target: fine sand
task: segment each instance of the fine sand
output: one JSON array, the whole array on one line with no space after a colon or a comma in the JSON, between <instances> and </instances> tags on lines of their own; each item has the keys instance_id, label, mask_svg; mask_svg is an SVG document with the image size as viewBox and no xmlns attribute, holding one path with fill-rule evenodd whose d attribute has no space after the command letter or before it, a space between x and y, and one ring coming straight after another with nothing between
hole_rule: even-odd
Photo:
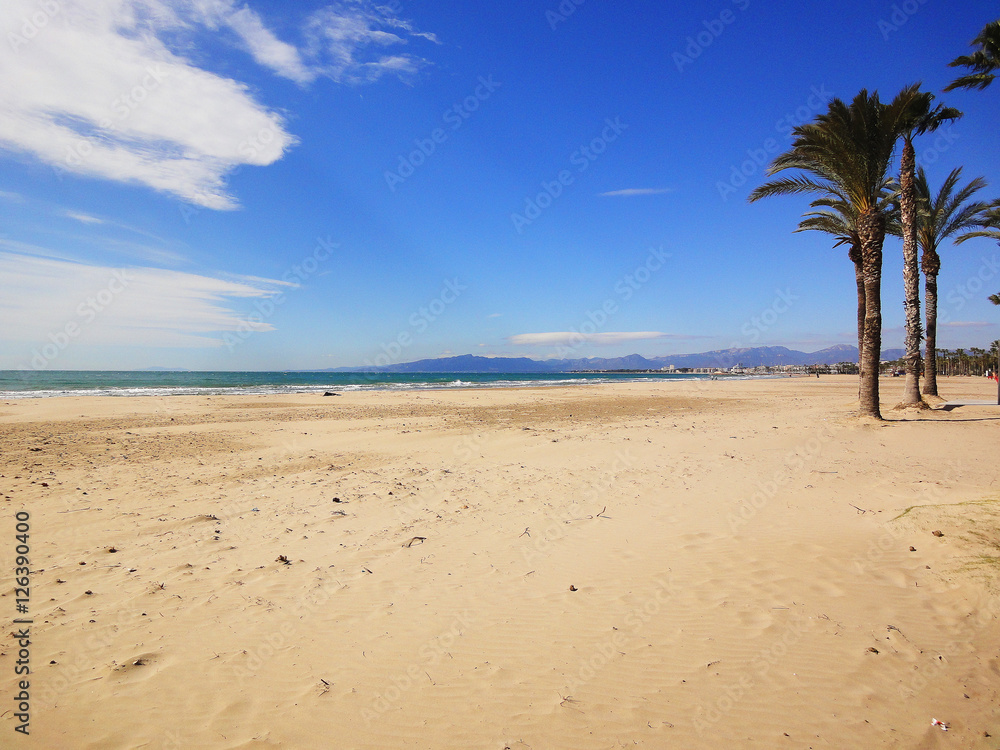
<instances>
[{"instance_id":1,"label":"fine sand","mask_svg":"<svg viewBox=\"0 0 1000 750\"><path fill-rule=\"evenodd\" d=\"M531 389L347 393L338 397L67 398L0 402L1 615L10 630L0 644L1 748L451 748L603 750L613 748L1000 748L1000 406L894 411L903 381L883 380L885 424L855 418L857 379L847 376L744 381L647 383ZM30 512L30 737L16 733L15 617L15 513ZM942 378L940 389L947 399L990 399L997 387L983 378Z\"/></svg>"}]
</instances>

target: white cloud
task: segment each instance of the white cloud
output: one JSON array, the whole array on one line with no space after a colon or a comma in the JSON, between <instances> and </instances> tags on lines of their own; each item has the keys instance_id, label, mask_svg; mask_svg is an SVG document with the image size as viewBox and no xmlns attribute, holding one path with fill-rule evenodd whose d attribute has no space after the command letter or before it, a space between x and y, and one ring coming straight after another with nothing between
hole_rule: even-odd
<instances>
[{"instance_id":1,"label":"white cloud","mask_svg":"<svg viewBox=\"0 0 1000 750\"><path fill-rule=\"evenodd\" d=\"M6 291L0 300L0 339L48 344L65 333L87 345L132 345L150 347L211 347L223 345L221 334L237 331L268 331L274 328L265 321L251 318L232 309L234 299L272 297L289 283L263 279L230 280L155 268L117 268L89 265L55 258L0 252L0 287ZM71 325L77 333L69 333Z\"/></svg>"},{"instance_id":2,"label":"white cloud","mask_svg":"<svg viewBox=\"0 0 1000 750\"><path fill-rule=\"evenodd\" d=\"M277 74L301 84L308 83L316 78L318 72L310 69L303 60L297 48L281 40L265 26L260 16L248 6L236 7L232 0L189 0L192 10L205 24L212 28L224 26L234 32L257 63L269 68Z\"/></svg>"},{"instance_id":3,"label":"white cloud","mask_svg":"<svg viewBox=\"0 0 1000 750\"><path fill-rule=\"evenodd\" d=\"M942 327L970 328L975 327L984 327L992 325L988 322L984 321L952 321L939 324Z\"/></svg>"},{"instance_id":4,"label":"white cloud","mask_svg":"<svg viewBox=\"0 0 1000 750\"><path fill-rule=\"evenodd\" d=\"M588 343L600 345L611 345L630 341L669 338L685 338L680 336L659 332L606 332L587 334L572 332L551 332L545 333L520 334L509 337L508 342L514 345L548 346L563 345L573 346L582 343Z\"/></svg>"},{"instance_id":5,"label":"white cloud","mask_svg":"<svg viewBox=\"0 0 1000 750\"><path fill-rule=\"evenodd\" d=\"M282 116L256 100L244 83L207 71L168 45L179 40L183 50L195 45L198 27L231 32L258 64L302 85L322 75L344 82L372 82L387 73L413 73L426 61L402 52L387 53L387 48L407 44L410 37L434 38L416 31L386 8L363 0L353 0L319 10L305 20L303 51L277 37L253 9L226 0L2 0L0 19L0 149L25 155L55 168L58 172L143 185L206 208L231 210L239 205L227 188L225 177L239 165L266 166L280 159L295 142Z\"/></svg>"},{"instance_id":6,"label":"white cloud","mask_svg":"<svg viewBox=\"0 0 1000 750\"><path fill-rule=\"evenodd\" d=\"M32 37L12 32L0 47L0 68L6 72L0 80L0 146L32 156L64 172L145 185L209 208L230 210L238 204L225 188L224 175L240 164L267 165L280 158L293 142L280 116L257 103L242 84L201 69L169 50L157 35L178 25L171 7L156 0L106 0L100 3L63 0L51 4L57 11ZM0 28L21 28L18 19L39 15L39 4L33 0L5 0L0 11Z\"/></svg>"},{"instance_id":7,"label":"white cloud","mask_svg":"<svg viewBox=\"0 0 1000 750\"><path fill-rule=\"evenodd\" d=\"M672 192L670 188L632 188L600 193L601 197L629 197L649 195L657 195Z\"/></svg>"},{"instance_id":8,"label":"white cloud","mask_svg":"<svg viewBox=\"0 0 1000 750\"><path fill-rule=\"evenodd\" d=\"M0 199L14 202L19 203L24 203L24 198L20 194L12 192L4 191L0 191Z\"/></svg>"},{"instance_id":9,"label":"white cloud","mask_svg":"<svg viewBox=\"0 0 1000 750\"><path fill-rule=\"evenodd\" d=\"M307 25L311 53L318 59L325 75L338 82L355 83L373 82L385 74L408 74L416 72L426 61L414 55L401 53L389 54L385 52L388 48L408 44L408 37L418 37L437 43L436 37L432 34L415 31L411 24L398 18L389 7L364 0L346 0L316 11L310 18Z\"/></svg>"},{"instance_id":10,"label":"white cloud","mask_svg":"<svg viewBox=\"0 0 1000 750\"><path fill-rule=\"evenodd\" d=\"M106 220L87 214L71 210L66 210L61 213L66 217L80 222L86 224L104 224Z\"/></svg>"}]
</instances>

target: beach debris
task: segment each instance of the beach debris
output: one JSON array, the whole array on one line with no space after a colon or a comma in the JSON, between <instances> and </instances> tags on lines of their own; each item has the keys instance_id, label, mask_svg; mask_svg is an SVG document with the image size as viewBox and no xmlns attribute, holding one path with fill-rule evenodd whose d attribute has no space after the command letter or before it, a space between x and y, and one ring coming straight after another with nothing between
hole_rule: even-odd
<instances>
[{"instance_id":1,"label":"beach debris","mask_svg":"<svg viewBox=\"0 0 1000 750\"><path fill-rule=\"evenodd\" d=\"M936 537L942 537L944 536L943 532L939 530L932 531L932 535Z\"/></svg>"},{"instance_id":2,"label":"beach debris","mask_svg":"<svg viewBox=\"0 0 1000 750\"><path fill-rule=\"evenodd\" d=\"M944 731L948 731L949 728L947 723L941 721L936 719L932 717L931 726L936 726L940 727Z\"/></svg>"},{"instance_id":3,"label":"beach debris","mask_svg":"<svg viewBox=\"0 0 1000 750\"><path fill-rule=\"evenodd\" d=\"M570 585L569 588L569 590L573 592L578 591L577 587L574 586L576 585Z\"/></svg>"},{"instance_id":4,"label":"beach debris","mask_svg":"<svg viewBox=\"0 0 1000 750\"><path fill-rule=\"evenodd\" d=\"M872 653L876 654L879 654L879 651L874 647L869 647L866 651Z\"/></svg>"},{"instance_id":5,"label":"beach debris","mask_svg":"<svg viewBox=\"0 0 1000 750\"><path fill-rule=\"evenodd\" d=\"M275 561L280 562L286 565L290 565L292 563L291 562L287 556L283 555L279 555L276 559Z\"/></svg>"},{"instance_id":6,"label":"beach debris","mask_svg":"<svg viewBox=\"0 0 1000 750\"><path fill-rule=\"evenodd\" d=\"M331 515L340 516L345 516L346 518L347 514L346 511L340 510L336 510L331 512Z\"/></svg>"},{"instance_id":7,"label":"beach debris","mask_svg":"<svg viewBox=\"0 0 1000 750\"><path fill-rule=\"evenodd\" d=\"M332 503L345 504L349 502L338 497L336 497L332 499Z\"/></svg>"},{"instance_id":8,"label":"beach debris","mask_svg":"<svg viewBox=\"0 0 1000 750\"><path fill-rule=\"evenodd\" d=\"M566 696L562 696L561 693L559 694L562 699L559 705L564 706L571 709L582 712L577 708L572 704L578 704L581 702L573 698L574 697L570 695Z\"/></svg>"},{"instance_id":9,"label":"beach debris","mask_svg":"<svg viewBox=\"0 0 1000 750\"><path fill-rule=\"evenodd\" d=\"M914 552L916 551L916 548L912 546L910 546L909 549L909 551Z\"/></svg>"},{"instance_id":10,"label":"beach debris","mask_svg":"<svg viewBox=\"0 0 1000 750\"><path fill-rule=\"evenodd\" d=\"M325 391L323 395L325 397L335 396L339 396L342 394L335 392L329 391Z\"/></svg>"},{"instance_id":11,"label":"beach debris","mask_svg":"<svg viewBox=\"0 0 1000 750\"><path fill-rule=\"evenodd\" d=\"M519 534L519 538L524 536L526 535L530 537L529 527L526 527L524 531L520 536Z\"/></svg>"},{"instance_id":12,"label":"beach debris","mask_svg":"<svg viewBox=\"0 0 1000 750\"><path fill-rule=\"evenodd\" d=\"M87 595L93 595L93 591L91 590L86 590L85 593Z\"/></svg>"},{"instance_id":13,"label":"beach debris","mask_svg":"<svg viewBox=\"0 0 1000 750\"><path fill-rule=\"evenodd\" d=\"M119 551L114 547L112 546L107 550L109 554L110 553L116 553Z\"/></svg>"},{"instance_id":14,"label":"beach debris","mask_svg":"<svg viewBox=\"0 0 1000 750\"><path fill-rule=\"evenodd\" d=\"M408 548L410 547L415 543L423 543L427 538L419 536L415 536L401 546Z\"/></svg>"}]
</instances>

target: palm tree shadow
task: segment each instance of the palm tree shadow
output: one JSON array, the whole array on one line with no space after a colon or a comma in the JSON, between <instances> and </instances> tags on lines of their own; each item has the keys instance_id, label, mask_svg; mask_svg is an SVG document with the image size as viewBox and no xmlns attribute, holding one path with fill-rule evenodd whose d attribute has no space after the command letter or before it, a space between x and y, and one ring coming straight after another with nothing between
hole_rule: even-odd
<instances>
[{"instance_id":1,"label":"palm tree shadow","mask_svg":"<svg viewBox=\"0 0 1000 750\"><path fill-rule=\"evenodd\" d=\"M957 408L971 405L973 404L944 404L937 410L948 412L950 412ZM975 404L975 406L983 406L988 407L993 404Z\"/></svg>"},{"instance_id":2,"label":"palm tree shadow","mask_svg":"<svg viewBox=\"0 0 1000 750\"><path fill-rule=\"evenodd\" d=\"M902 417L898 418L886 417L886 421L903 423L920 422L950 423L965 422L992 422L1000 421L1000 416L994 417L980 417L940 419L923 417L911 417L913 418ZM942 406L934 411L949 412L964 405L961 404L956 404Z\"/></svg>"}]
</instances>

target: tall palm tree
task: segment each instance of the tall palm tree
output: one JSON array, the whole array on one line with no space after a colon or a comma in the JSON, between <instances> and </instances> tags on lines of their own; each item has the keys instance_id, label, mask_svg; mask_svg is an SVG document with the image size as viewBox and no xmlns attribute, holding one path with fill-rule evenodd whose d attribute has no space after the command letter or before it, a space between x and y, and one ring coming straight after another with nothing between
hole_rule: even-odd
<instances>
[{"instance_id":1,"label":"tall palm tree","mask_svg":"<svg viewBox=\"0 0 1000 750\"><path fill-rule=\"evenodd\" d=\"M886 230L886 212L883 189L901 130L902 117L898 107L883 104L876 93L862 90L849 105L836 98L829 102L828 111L817 116L814 121L794 128L794 142L789 150L777 156L766 171L769 176L788 169L800 170L800 174L773 180L756 188L747 199L751 202L776 195L817 194L823 199L839 195L845 197L855 213L855 223L860 244L865 293L865 314L862 348L860 414L881 419L879 400L879 360L881 348L881 284L883 244Z\"/></svg>"},{"instance_id":2,"label":"tall palm tree","mask_svg":"<svg viewBox=\"0 0 1000 750\"><path fill-rule=\"evenodd\" d=\"M860 237L857 228L857 211L846 197L838 192L834 192L831 196L814 200L810 205L813 209L820 209L806 213L795 232L810 231L820 231L831 235L837 240L832 247L848 244L848 257L854 265L858 299L857 323L859 356L858 360L859 374L862 368L863 358L865 308L865 289ZM896 193L893 180L889 179L885 184L883 190L884 197L881 206L883 210L889 206ZM893 211L887 214L887 222L886 233L896 235L900 233L898 225L898 211Z\"/></svg>"},{"instance_id":3,"label":"tall palm tree","mask_svg":"<svg viewBox=\"0 0 1000 750\"><path fill-rule=\"evenodd\" d=\"M994 21L987 24L977 37L971 42L971 46L978 47L972 54L961 56L949 63L949 67L965 67L970 71L949 84L944 90L949 91L960 88L969 89L985 89L992 83L996 76L996 71L1000 70L1000 21Z\"/></svg>"},{"instance_id":4,"label":"tall palm tree","mask_svg":"<svg viewBox=\"0 0 1000 750\"><path fill-rule=\"evenodd\" d=\"M988 297L989 300L995 305L1000 305L1000 294L993 294Z\"/></svg>"},{"instance_id":5,"label":"tall palm tree","mask_svg":"<svg viewBox=\"0 0 1000 750\"><path fill-rule=\"evenodd\" d=\"M905 379L902 406L922 404L919 387L921 330L920 301L920 273L918 263L917 232L917 197L914 185L916 171L914 137L933 131L962 115L958 110L941 105L933 106L934 95L920 90L920 83L903 88L893 103L902 113L901 133L903 144L900 160L900 188L899 201L903 246L905 345Z\"/></svg>"},{"instance_id":6,"label":"tall palm tree","mask_svg":"<svg viewBox=\"0 0 1000 750\"><path fill-rule=\"evenodd\" d=\"M984 202L971 200L975 194L986 187L987 183L982 177L975 178L963 187L956 189L962 173L961 167L952 170L936 194L932 195L925 171L921 166L916 175L915 188L921 216L918 225L917 240L921 250L921 265L925 278L926 322L926 349L923 394L938 397L937 380L937 363L933 353L936 349L937 319L937 278L942 264L937 250L945 240L956 236L956 243L965 242L986 220L985 212L990 206Z\"/></svg>"}]
</instances>

